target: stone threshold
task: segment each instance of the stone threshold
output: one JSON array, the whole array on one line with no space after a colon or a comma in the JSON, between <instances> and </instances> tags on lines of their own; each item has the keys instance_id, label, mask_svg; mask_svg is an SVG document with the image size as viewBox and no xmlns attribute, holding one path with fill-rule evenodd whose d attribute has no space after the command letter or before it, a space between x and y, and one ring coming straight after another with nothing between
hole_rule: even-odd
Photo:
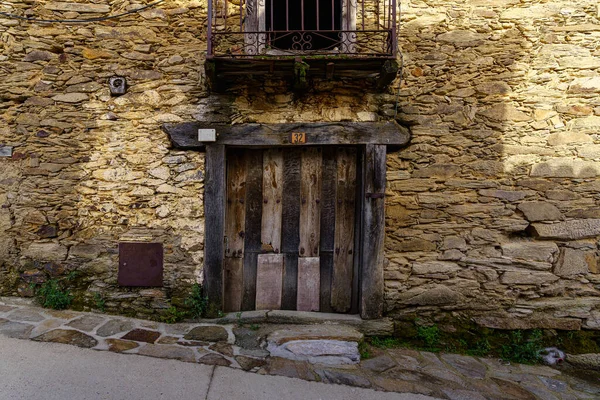
<instances>
[{"instance_id":1,"label":"stone threshold","mask_svg":"<svg viewBox=\"0 0 600 400\"><path fill-rule=\"evenodd\" d=\"M363 319L358 315L313 312L282 310L263 310L259 311L248 311L228 313L222 317L214 319L206 319L190 320L189 322L207 323L216 324L271 324L304 325L322 324L333 325L342 325L352 327L367 336L388 336L393 334L394 330L393 320L390 318L384 318L368 320Z\"/></svg>"}]
</instances>

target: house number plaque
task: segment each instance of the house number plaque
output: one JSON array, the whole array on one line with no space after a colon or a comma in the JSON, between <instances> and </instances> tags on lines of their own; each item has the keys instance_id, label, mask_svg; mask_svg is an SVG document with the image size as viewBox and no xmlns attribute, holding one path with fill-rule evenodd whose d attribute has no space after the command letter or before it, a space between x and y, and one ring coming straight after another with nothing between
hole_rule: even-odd
<instances>
[{"instance_id":1,"label":"house number plaque","mask_svg":"<svg viewBox=\"0 0 600 400\"><path fill-rule=\"evenodd\" d=\"M290 134L290 143L293 144L305 144L306 142L306 133L305 133L294 132Z\"/></svg>"}]
</instances>

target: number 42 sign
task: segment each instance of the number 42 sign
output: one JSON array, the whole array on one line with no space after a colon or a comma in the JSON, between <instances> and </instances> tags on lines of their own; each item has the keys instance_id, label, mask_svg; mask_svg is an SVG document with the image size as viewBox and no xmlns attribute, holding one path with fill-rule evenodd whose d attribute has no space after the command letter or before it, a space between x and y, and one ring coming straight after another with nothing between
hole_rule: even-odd
<instances>
[{"instance_id":1,"label":"number 42 sign","mask_svg":"<svg viewBox=\"0 0 600 400\"><path fill-rule=\"evenodd\" d=\"M293 144L302 144L306 143L306 133L294 132L292 133L290 133L290 143Z\"/></svg>"}]
</instances>

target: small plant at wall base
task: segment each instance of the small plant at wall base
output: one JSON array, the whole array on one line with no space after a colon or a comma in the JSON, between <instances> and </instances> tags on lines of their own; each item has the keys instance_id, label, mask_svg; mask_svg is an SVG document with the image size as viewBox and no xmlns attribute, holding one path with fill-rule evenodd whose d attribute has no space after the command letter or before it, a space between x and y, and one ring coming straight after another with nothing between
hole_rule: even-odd
<instances>
[{"instance_id":1,"label":"small plant at wall base","mask_svg":"<svg viewBox=\"0 0 600 400\"><path fill-rule=\"evenodd\" d=\"M68 289L63 288L59 280L57 279L51 279L41 284L38 288L34 283L32 286L35 291L35 298L42 307L59 310L68 308L71 304L73 300L73 296Z\"/></svg>"},{"instance_id":2,"label":"small plant at wall base","mask_svg":"<svg viewBox=\"0 0 600 400\"><path fill-rule=\"evenodd\" d=\"M509 343L503 345L500 350L501 357L506 360L526 364L534 364L540 361L540 352L543 346L542 339L542 331L537 329L532 331L527 336L523 331L519 330L510 332L510 336L506 335L504 336Z\"/></svg>"},{"instance_id":3,"label":"small plant at wall base","mask_svg":"<svg viewBox=\"0 0 600 400\"><path fill-rule=\"evenodd\" d=\"M185 311L180 311L174 306L170 306L160 317L160 321L163 322L170 324L176 323L182 321L187 316L187 312Z\"/></svg>"},{"instance_id":4,"label":"small plant at wall base","mask_svg":"<svg viewBox=\"0 0 600 400\"><path fill-rule=\"evenodd\" d=\"M208 311L208 296L204 295L204 290L202 285L196 283L192 286L192 290L190 294L186 299L184 304L190 308L189 314L193 318L200 318L206 316Z\"/></svg>"},{"instance_id":5,"label":"small plant at wall base","mask_svg":"<svg viewBox=\"0 0 600 400\"><path fill-rule=\"evenodd\" d=\"M98 293L94 293L94 303L96 308L102 312L105 312L105 304L106 302L104 298Z\"/></svg>"}]
</instances>

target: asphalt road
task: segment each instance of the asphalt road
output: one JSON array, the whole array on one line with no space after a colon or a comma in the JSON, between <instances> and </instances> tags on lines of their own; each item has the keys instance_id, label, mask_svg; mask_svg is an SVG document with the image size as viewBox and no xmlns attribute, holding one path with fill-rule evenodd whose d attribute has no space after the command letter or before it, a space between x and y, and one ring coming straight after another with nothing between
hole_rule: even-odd
<instances>
[{"instance_id":1,"label":"asphalt road","mask_svg":"<svg viewBox=\"0 0 600 400\"><path fill-rule=\"evenodd\" d=\"M283 377L261 375L223 367L218 367L138 356L102 352L66 345L13 339L0 336L0 400L89 400L151 400L155 399L192 400L254 400L284 399L289 400L336 399L351 400L426 400L434 398L421 395L377 392L373 390L310 382Z\"/></svg>"}]
</instances>

